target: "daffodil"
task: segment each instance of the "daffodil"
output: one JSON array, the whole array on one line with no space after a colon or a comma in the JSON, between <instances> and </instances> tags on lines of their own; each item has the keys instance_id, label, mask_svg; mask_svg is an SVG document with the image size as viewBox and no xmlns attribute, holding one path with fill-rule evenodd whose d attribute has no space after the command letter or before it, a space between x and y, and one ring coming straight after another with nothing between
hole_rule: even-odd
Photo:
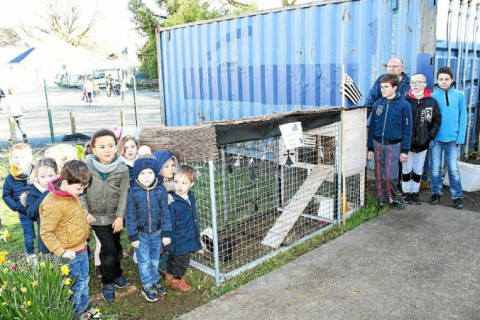
<instances>
[{"instance_id":1,"label":"daffodil","mask_svg":"<svg viewBox=\"0 0 480 320\"><path fill-rule=\"evenodd\" d=\"M2 306L6 306L7 304L7 302L3 302L2 305Z\"/></svg>"},{"instance_id":2,"label":"daffodil","mask_svg":"<svg viewBox=\"0 0 480 320\"><path fill-rule=\"evenodd\" d=\"M27 306L31 306L31 304L32 304L30 300L29 300L26 302Z\"/></svg>"},{"instance_id":3,"label":"daffodil","mask_svg":"<svg viewBox=\"0 0 480 320\"><path fill-rule=\"evenodd\" d=\"M20 290L22 293L26 293L28 291L27 288L23 287L22 286Z\"/></svg>"},{"instance_id":4,"label":"daffodil","mask_svg":"<svg viewBox=\"0 0 480 320\"><path fill-rule=\"evenodd\" d=\"M64 281L64 284L68 286L69 285L71 284L71 279L70 278L66 278Z\"/></svg>"},{"instance_id":5,"label":"daffodil","mask_svg":"<svg viewBox=\"0 0 480 320\"><path fill-rule=\"evenodd\" d=\"M31 283L32 287L38 286L38 282L36 281L34 281Z\"/></svg>"},{"instance_id":6,"label":"daffodil","mask_svg":"<svg viewBox=\"0 0 480 320\"><path fill-rule=\"evenodd\" d=\"M39 263L40 268L41 267L45 267L46 265L44 261L43 261Z\"/></svg>"},{"instance_id":7,"label":"daffodil","mask_svg":"<svg viewBox=\"0 0 480 320\"><path fill-rule=\"evenodd\" d=\"M69 274L69 268L67 264L65 264L61 266L61 273L66 276Z\"/></svg>"},{"instance_id":8,"label":"daffodil","mask_svg":"<svg viewBox=\"0 0 480 320\"><path fill-rule=\"evenodd\" d=\"M69 295L72 295L74 293L72 292L74 291L70 290L68 291Z\"/></svg>"},{"instance_id":9,"label":"daffodil","mask_svg":"<svg viewBox=\"0 0 480 320\"><path fill-rule=\"evenodd\" d=\"M10 233L6 228L0 236L0 240L1 239L5 242L7 242L7 240L11 235Z\"/></svg>"},{"instance_id":10,"label":"daffodil","mask_svg":"<svg viewBox=\"0 0 480 320\"><path fill-rule=\"evenodd\" d=\"M11 270L7 268L4 268L3 271L5 273L9 272Z\"/></svg>"}]
</instances>

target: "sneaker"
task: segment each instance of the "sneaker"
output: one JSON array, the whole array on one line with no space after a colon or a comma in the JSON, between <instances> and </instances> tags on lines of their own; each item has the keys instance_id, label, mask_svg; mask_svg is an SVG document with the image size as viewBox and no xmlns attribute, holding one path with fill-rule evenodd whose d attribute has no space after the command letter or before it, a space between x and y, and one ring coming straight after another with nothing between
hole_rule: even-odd
<instances>
[{"instance_id":1,"label":"sneaker","mask_svg":"<svg viewBox=\"0 0 480 320\"><path fill-rule=\"evenodd\" d=\"M158 300L158 297L156 292L154 289L150 289L142 288L142 293L146 300L150 302L154 302Z\"/></svg>"},{"instance_id":2,"label":"sneaker","mask_svg":"<svg viewBox=\"0 0 480 320\"><path fill-rule=\"evenodd\" d=\"M85 311L82 317L82 319L100 319L102 318L102 314L98 311L97 310L99 309L91 308L89 310Z\"/></svg>"},{"instance_id":3,"label":"sneaker","mask_svg":"<svg viewBox=\"0 0 480 320\"><path fill-rule=\"evenodd\" d=\"M126 287L130 285L130 282L123 276L121 276L117 278L114 283L116 287L121 289Z\"/></svg>"},{"instance_id":4,"label":"sneaker","mask_svg":"<svg viewBox=\"0 0 480 320\"><path fill-rule=\"evenodd\" d=\"M458 209L462 210L464 207L463 203L463 199L461 198L455 198L457 199L453 199L453 203L455 208Z\"/></svg>"},{"instance_id":5,"label":"sneaker","mask_svg":"<svg viewBox=\"0 0 480 320\"><path fill-rule=\"evenodd\" d=\"M401 202L396 199L392 199L389 201L389 205L391 208L400 209L404 209L406 205L405 203Z\"/></svg>"},{"instance_id":6,"label":"sneaker","mask_svg":"<svg viewBox=\"0 0 480 320\"><path fill-rule=\"evenodd\" d=\"M187 292L191 290L191 286L187 283L186 282L184 278L183 278L179 280L172 278L172 281L170 285L172 289L182 292Z\"/></svg>"},{"instance_id":7,"label":"sneaker","mask_svg":"<svg viewBox=\"0 0 480 320\"><path fill-rule=\"evenodd\" d=\"M135 264L138 264L137 255L136 256L136 251L134 251L133 256L133 260Z\"/></svg>"},{"instance_id":8,"label":"sneaker","mask_svg":"<svg viewBox=\"0 0 480 320\"><path fill-rule=\"evenodd\" d=\"M417 193L412 193L412 203L416 205L420 205L422 202L420 197L419 192L415 192Z\"/></svg>"},{"instance_id":9,"label":"sneaker","mask_svg":"<svg viewBox=\"0 0 480 320\"><path fill-rule=\"evenodd\" d=\"M413 194L411 193L405 193L404 197L403 198L403 202L407 204L412 204L413 202Z\"/></svg>"},{"instance_id":10,"label":"sneaker","mask_svg":"<svg viewBox=\"0 0 480 320\"><path fill-rule=\"evenodd\" d=\"M438 205L441 197L439 194L432 194L430 199L429 203L433 205Z\"/></svg>"},{"instance_id":11,"label":"sneaker","mask_svg":"<svg viewBox=\"0 0 480 320\"><path fill-rule=\"evenodd\" d=\"M36 254L29 254L31 255L27 255L26 260L27 264L32 265L36 267L38 266L38 258Z\"/></svg>"},{"instance_id":12,"label":"sneaker","mask_svg":"<svg viewBox=\"0 0 480 320\"><path fill-rule=\"evenodd\" d=\"M163 295L167 294L166 293L166 289L160 284L162 283L158 283L154 285L154 287L157 293Z\"/></svg>"},{"instance_id":13,"label":"sneaker","mask_svg":"<svg viewBox=\"0 0 480 320\"><path fill-rule=\"evenodd\" d=\"M107 302L114 302L115 300L115 284L102 284L102 295L103 299Z\"/></svg>"},{"instance_id":14,"label":"sneaker","mask_svg":"<svg viewBox=\"0 0 480 320\"><path fill-rule=\"evenodd\" d=\"M173 278L173 275L171 274L166 274L165 276L165 280L166 284L170 286L172 282Z\"/></svg>"}]
</instances>

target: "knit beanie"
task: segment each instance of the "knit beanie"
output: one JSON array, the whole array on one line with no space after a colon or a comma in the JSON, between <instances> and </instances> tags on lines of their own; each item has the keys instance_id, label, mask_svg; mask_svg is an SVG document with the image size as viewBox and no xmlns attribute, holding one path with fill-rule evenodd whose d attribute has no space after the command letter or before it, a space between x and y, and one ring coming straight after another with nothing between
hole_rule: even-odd
<instances>
[{"instance_id":1,"label":"knit beanie","mask_svg":"<svg viewBox=\"0 0 480 320\"><path fill-rule=\"evenodd\" d=\"M141 172L142 171L146 169L152 169L155 174L158 170L158 164L156 160L157 159L149 158L139 158L134 161L133 173L131 177L133 180L138 179L138 177Z\"/></svg>"}]
</instances>

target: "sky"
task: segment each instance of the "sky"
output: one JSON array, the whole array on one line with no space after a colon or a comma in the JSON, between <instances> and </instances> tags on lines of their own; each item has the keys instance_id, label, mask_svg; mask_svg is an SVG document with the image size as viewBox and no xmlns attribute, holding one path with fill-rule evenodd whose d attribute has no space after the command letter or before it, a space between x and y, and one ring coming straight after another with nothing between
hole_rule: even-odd
<instances>
[{"instance_id":1,"label":"sky","mask_svg":"<svg viewBox=\"0 0 480 320\"><path fill-rule=\"evenodd\" d=\"M100 13L100 20L91 34L94 41L98 43L101 51L120 51L127 46L140 46L143 42L142 38L135 29L135 25L131 20L131 14L128 8L128 0L82 0L83 8L87 15L96 8ZM12 27L21 25L34 26L39 24L39 12L42 12L45 0L4 0L0 14L0 27ZM250 1L255 3L260 10L270 9L281 6L281 0L242 0L245 2ZM143 0L151 9L158 8L154 0ZM209 0L212 5L217 5L223 0ZM56 0L65 3L69 0ZM297 2L305 2L305 0L300 0Z\"/></svg>"}]
</instances>

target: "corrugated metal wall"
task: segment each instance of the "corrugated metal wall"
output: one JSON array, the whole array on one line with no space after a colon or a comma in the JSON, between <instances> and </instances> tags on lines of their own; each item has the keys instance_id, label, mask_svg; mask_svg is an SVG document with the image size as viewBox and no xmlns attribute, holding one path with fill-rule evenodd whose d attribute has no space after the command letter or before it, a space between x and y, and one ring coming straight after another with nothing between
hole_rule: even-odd
<instances>
[{"instance_id":1,"label":"corrugated metal wall","mask_svg":"<svg viewBox=\"0 0 480 320\"><path fill-rule=\"evenodd\" d=\"M355 80L365 97L376 77L386 72L385 65L391 56L399 56L404 62L405 72L410 74L419 71L427 73L431 84L434 71L435 52L436 0L397 0L393 1L361 0L357 1L333 1L320 3L222 20L175 27L161 30L159 40L166 124L171 126L196 124L205 121L239 118L247 116L342 104L339 89L342 62L346 67L346 72Z\"/></svg>"}]
</instances>

